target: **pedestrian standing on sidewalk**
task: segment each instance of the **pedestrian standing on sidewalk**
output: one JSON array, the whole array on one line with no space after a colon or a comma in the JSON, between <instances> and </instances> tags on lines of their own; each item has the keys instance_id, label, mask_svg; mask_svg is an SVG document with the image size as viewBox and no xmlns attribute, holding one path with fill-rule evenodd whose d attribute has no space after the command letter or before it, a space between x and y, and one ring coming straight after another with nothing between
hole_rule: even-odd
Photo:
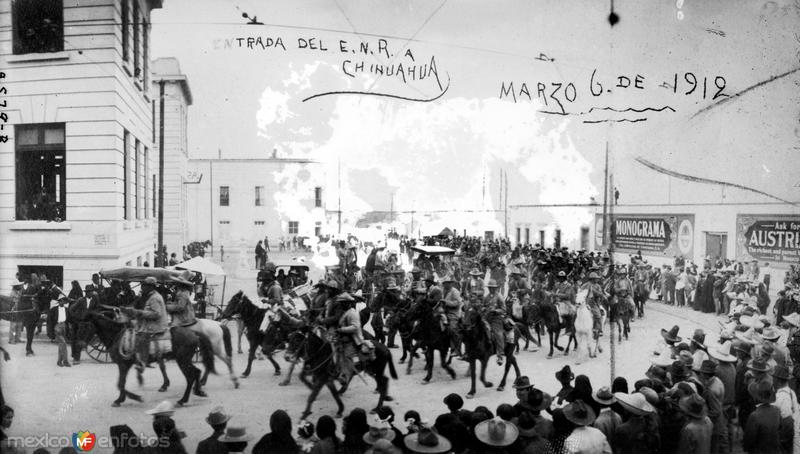
<instances>
[{"instance_id":1,"label":"pedestrian standing on sidewalk","mask_svg":"<svg viewBox=\"0 0 800 454\"><path fill-rule=\"evenodd\" d=\"M263 268L265 252L266 252L262 245L262 241L260 239L256 245L255 252L255 269L259 269Z\"/></svg>"},{"instance_id":2,"label":"pedestrian standing on sidewalk","mask_svg":"<svg viewBox=\"0 0 800 454\"><path fill-rule=\"evenodd\" d=\"M71 367L68 357L67 352L66 333L67 329L66 325L67 319L67 298L62 296L58 301L54 311L57 315L56 323L54 329L57 345L58 343L58 358L57 365L60 367Z\"/></svg>"}]
</instances>

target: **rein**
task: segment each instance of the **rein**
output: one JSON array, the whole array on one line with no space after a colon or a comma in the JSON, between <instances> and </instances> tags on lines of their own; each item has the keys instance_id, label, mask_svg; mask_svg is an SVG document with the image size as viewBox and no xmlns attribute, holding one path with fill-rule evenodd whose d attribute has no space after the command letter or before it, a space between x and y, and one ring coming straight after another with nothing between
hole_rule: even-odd
<instances>
[{"instance_id":1,"label":"rein","mask_svg":"<svg viewBox=\"0 0 800 454\"><path fill-rule=\"evenodd\" d=\"M320 352L324 349L326 344L323 339L322 345L312 356L307 350L308 338L309 334L306 334L303 341L297 350L300 351L304 346L306 349L306 356L309 360L313 356ZM317 366L310 368L306 367L306 371L310 373L318 370L330 362L333 358L335 353L331 347L331 354L319 364ZM306 359L306 365L308 362Z\"/></svg>"}]
</instances>

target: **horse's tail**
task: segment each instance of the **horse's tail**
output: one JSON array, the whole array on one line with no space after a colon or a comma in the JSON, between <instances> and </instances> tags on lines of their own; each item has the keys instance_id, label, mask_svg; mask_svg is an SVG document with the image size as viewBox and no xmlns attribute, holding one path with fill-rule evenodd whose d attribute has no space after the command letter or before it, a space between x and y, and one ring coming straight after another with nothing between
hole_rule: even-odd
<instances>
[{"instance_id":1,"label":"horse's tail","mask_svg":"<svg viewBox=\"0 0 800 454\"><path fill-rule=\"evenodd\" d=\"M210 340L206 335L197 333L197 336L199 340L199 347L203 364L207 371L216 374L214 357L214 353L213 346Z\"/></svg>"},{"instance_id":2,"label":"horse's tail","mask_svg":"<svg viewBox=\"0 0 800 454\"><path fill-rule=\"evenodd\" d=\"M395 367L391 351L387 347L388 361L388 366L391 378L397 381L398 377Z\"/></svg>"},{"instance_id":3,"label":"horse's tail","mask_svg":"<svg viewBox=\"0 0 800 454\"><path fill-rule=\"evenodd\" d=\"M223 340L225 351L227 357L232 357L232 346L230 330L227 325L221 324L219 325L222 330L223 336Z\"/></svg>"}]
</instances>

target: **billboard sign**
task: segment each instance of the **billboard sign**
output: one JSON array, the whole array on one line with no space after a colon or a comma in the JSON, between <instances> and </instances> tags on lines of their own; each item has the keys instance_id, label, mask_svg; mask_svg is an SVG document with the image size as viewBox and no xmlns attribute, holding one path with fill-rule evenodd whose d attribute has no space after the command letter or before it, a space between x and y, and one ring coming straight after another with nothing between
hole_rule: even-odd
<instances>
[{"instance_id":1,"label":"billboard sign","mask_svg":"<svg viewBox=\"0 0 800 454\"><path fill-rule=\"evenodd\" d=\"M694 215L688 214L614 214L610 232L615 252L622 252L635 253L639 251L644 255L671 257L678 256L693 257L694 237ZM603 218L602 214L597 214L595 228L595 245L597 249L606 250L608 245L604 245L604 231Z\"/></svg>"},{"instance_id":2,"label":"billboard sign","mask_svg":"<svg viewBox=\"0 0 800 454\"><path fill-rule=\"evenodd\" d=\"M762 215L738 214L736 225L736 252L737 260L744 261L756 260L768 262L772 264L784 264L797 263L800 258L800 215Z\"/></svg>"}]
</instances>

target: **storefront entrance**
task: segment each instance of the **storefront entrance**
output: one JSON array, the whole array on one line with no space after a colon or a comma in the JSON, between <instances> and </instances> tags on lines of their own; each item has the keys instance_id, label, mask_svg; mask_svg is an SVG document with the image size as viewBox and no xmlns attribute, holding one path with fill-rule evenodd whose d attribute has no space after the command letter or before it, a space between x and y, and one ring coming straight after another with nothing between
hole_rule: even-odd
<instances>
[{"instance_id":1,"label":"storefront entrance","mask_svg":"<svg viewBox=\"0 0 800 454\"><path fill-rule=\"evenodd\" d=\"M706 232L705 236L706 252L706 256L710 256L714 260L718 259L724 260L728 257L726 256L727 246L727 234L712 233Z\"/></svg>"}]
</instances>

